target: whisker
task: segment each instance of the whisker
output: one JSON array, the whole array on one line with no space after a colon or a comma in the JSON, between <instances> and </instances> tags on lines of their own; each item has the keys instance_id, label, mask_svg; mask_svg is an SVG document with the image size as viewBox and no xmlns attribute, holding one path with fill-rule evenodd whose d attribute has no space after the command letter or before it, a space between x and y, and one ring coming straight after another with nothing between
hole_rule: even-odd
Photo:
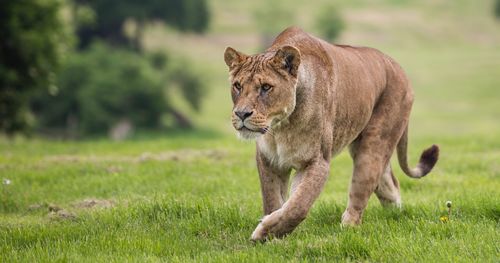
<instances>
[{"instance_id":1,"label":"whisker","mask_svg":"<svg viewBox=\"0 0 500 263\"><path fill-rule=\"evenodd\" d=\"M269 127L267 127L263 129L267 132L265 133L267 133L273 137L275 137L274 131Z\"/></svg>"}]
</instances>

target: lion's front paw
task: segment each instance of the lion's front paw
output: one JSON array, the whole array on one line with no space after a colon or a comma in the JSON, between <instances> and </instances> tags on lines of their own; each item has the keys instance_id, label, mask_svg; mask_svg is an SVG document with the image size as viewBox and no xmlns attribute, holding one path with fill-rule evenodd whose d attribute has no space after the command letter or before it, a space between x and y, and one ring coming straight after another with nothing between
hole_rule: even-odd
<instances>
[{"instance_id":1,"label":"lion's front paw","mask_svg":"<svg viewBox=\"0 0 500 263\"><path fill-rule=\"evenodd\" d=\"M278 234L280 231L280 223L282 219L282 210L278 210L266 216L265 216L253 232L251 236L251 240L254 241L263 241L267 239L271 234Z\"/></svg>"},{"instance_id":2,"label":"lion's front paw","mask_svg":"<svg viewBox=\"0 0 500 263\"><path fill-rule=\"evenodd\" d=\"M251 240L254 241L263 241L265 240L267 236L267 232L262 224L263 223L259 223L259 224L253 232L251 236Z\"/></svg>"}]
</instances>

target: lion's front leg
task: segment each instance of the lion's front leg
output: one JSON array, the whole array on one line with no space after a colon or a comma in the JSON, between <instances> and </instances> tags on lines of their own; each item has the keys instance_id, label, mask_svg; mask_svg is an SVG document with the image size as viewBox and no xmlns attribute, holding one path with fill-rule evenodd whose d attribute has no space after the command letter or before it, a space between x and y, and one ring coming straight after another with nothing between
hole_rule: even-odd
<instances>
[{"instance_id":1,"label":"lion's front leg","mask_svg":"<svg viewBox=\"0 0 500 263\"><path fill-rule=\"evenodd\" d=\"M259 174L261 185L262 197L263 201L264 215L268 215L280 208L285 202L287 197L289 177L290 177L290 169L285 169L274 167L258 150L256 158Z\"/></svg>"},{"instance_id":2,"label":"lion's front leg","mask_svg":"<svg viewBox=\"0 0 500 263\"><path fill-rule=\"evenodd\" d=\"M261 222L256 228L252 234L251 239L255 241L265 240L269 236L281 237L293 231L298 224L303 221L316 198L318 197L329 174L329 164L324 160L317 160L302 170L298 172L294 180L299 180L293 183L296 186L289 200L285 202L281 208L264 217Z\"/></svg>"}]
</instances>

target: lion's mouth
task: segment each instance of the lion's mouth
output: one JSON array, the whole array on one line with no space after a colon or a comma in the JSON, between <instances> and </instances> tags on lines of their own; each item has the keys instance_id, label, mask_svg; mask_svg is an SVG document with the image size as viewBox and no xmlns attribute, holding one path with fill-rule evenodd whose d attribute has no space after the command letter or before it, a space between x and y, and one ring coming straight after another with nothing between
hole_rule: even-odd
<instances>
[{"instance_id":1,"label":"lion's mouth","mask_svg":"<svg viewBox=\"0 0 500 263\"><path fill-rule=\"evenodd\" d=\"M243 125L241 128L237 129L239 131L253 132L258 133L265 134L268 130L268 128L259 128L255 130L253 129L251 129Z\"/></svg>"}]
</instances>

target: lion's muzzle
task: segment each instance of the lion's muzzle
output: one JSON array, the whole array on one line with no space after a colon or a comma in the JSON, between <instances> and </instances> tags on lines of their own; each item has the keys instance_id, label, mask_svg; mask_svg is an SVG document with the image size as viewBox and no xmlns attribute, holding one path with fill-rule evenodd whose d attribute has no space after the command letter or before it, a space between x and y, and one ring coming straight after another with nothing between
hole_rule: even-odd
<instances>
[{"instance_id":1,"label":"lion's muzzle","mask_svg":"<svg viewBox=\"0 0 500 263\"><path fill-rule=\"evenodd\" d=\"M239 137L245 139L254 139L264 134L269 130L263 119L258 117L254 110L247 111L243 110L245 111L233 110L232 122L233 126L238 132Z\"/></svg>"}]
</instances>

